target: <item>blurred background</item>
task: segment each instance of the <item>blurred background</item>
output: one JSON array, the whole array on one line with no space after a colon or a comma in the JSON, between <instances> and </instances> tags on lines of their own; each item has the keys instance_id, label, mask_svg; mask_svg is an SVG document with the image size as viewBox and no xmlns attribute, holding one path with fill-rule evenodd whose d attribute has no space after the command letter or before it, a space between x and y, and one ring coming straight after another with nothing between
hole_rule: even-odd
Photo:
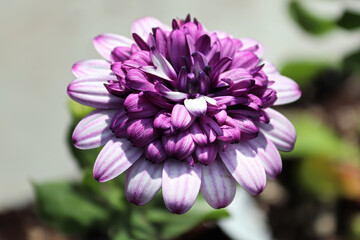
<instances>
[{"instance_id":1,"label":"blurred background","mask_svg":"<svg viewBox=\"0 0 360 240\"><path fill-rule=\"evenodd\" d=\"M0 147L2 155L0 159L0 240L33 239L197 239L205 237L214 239L360 239L360 117L360 2L356 0L349 1L321 0L296 1L284 0L271 1L229 0L220 2L214 0L152 1L88 0L68 1L40 0L12 1L0 0L0 50L1 107L0 130ZM101 33L111 32L130 37L130 26L135 20L144 16L153 16L170 25L172 17L184 18L188 13L197 18L209 30L220 30L228 32L237 37L253 38L264 44L266 50L264 56L280 69L283 74L297 81L303 92L302 100L280 109L294 124L299 135L294 152L283 154L284 167L279 179L269 182L264 193L255 198L241 192L230 207L223 211L214 211L198 203L189 213L177 218L171 217L162 208L155 212L157 202L145 208L140 208L141 214L133 213L130 229L137 229L139 233L127 230L118 230L118 225L124 225L123 211L125 207L118 201L124 197L116 183L100 187L92 182L89 170L96 156L95 152L80 153L69 146L68 137L72 126L88 111L70 102L66 94L66 86L74 78L71 72L72 63L82 59L99 58L92 45L92 38ZM113 224L107 223L108 219L114 219ZM72 212L79 207L79 213Z\"/></svg>"}]
</instances>

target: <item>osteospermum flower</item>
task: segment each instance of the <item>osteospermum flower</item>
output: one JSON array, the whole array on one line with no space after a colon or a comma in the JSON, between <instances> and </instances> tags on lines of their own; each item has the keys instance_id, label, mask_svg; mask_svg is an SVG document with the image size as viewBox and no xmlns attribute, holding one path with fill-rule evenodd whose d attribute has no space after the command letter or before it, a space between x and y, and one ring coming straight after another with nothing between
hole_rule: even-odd
<instances>
[{"instance_id":1,"label":"osteospermum flower","mask_svg":"<svg viewBox=\"0 0 360 240\"><path fill-rule=\"evenodd\" d=\"M138 205L143 205L149 202L161 188L165 204L172 213L182 214L189 210L195 202L199 190L212 208L223 208L231 203L235 195L236 181L249 192L255 195L263 191L266 183L266 175L272 178L276 177L282 170L282 162L278 151L292 151L297 134L294 127L284 116L269 107L295 101L300 97L301 93L297 84L290 79L281 75L271 63L259 59L263 53L263 45L251 39L238 39L226 33L206 30L198 21L187 16L185 20L173 19L171 28L151 17L142 18L132 25L132 40L115 34L101 34L94 39L94 47L106 60L86 60L75 63L72 70L77 78L69 84L67 92L73 100L96 109L83 119L74 130L73 139L76 147L82 149L96 148L105 145L96 159L93 172L94 178L100 182L109 181L126 171L125 193L128 200Z\"/></svg>"}]
</instances>

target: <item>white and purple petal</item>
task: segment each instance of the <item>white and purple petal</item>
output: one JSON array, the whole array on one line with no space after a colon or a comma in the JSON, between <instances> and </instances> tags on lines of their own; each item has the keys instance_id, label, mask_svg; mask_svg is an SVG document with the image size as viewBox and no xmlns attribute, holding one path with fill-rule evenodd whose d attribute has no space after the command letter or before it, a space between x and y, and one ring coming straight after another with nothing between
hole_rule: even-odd
<instances>
[{"instance_id":1,"label":"white and purple petal","mask_svg":"<svg viewBox=\"0 0 360 240\"><path fill-rule=\"evenodd\" d=\"M110 61L111 59L111 53L114 49L116 47L123 46L130 47L133 42L132 40L123 36L115 34L110 33L106 33L98 36L94 38L93 43L95 48L101 56L103 56L106 60Z\"/></svg>"},{"instance_id":2,"label":"white and purple petal","mask_svg":"<svg viewBox=\"0 0 360 240\"><path fill-rule=\"evenodd\" d=\"M227 207L231 203L234 198L236 191L236 182L235 180L227 169L222 162L220 158L217 158L215 161L207 166L202 166L202 181L200 190L205 199L211 207L217 209Z\"/></svg>"},{"instance_id":3,"label":"white and purple petal","mask_svg":"<svg viewBox=\"0 0 360 240\"><path fill-rule=\"evenodd\" d=\"M95 179L100 182L105 182L110 180L118 176L125 171L136 162L143 153L144 152L143 148L138 148L133 146L131 142L124 138L118 138L114 137L106 144L99 154L97 158L94 166L93 173Z\"/></svg>"},{"instance_id":4,"label":"white and purple petal","mask_svg":"<svg viewBox=\"0 0 360 240\"><path fill-rule=\"evenodd\" d=\"M72 138L75 146L80 149L90 149L99 147L105 145L109 140L113 138L114 134L112 132L110 128L110 123L112 118L115 114L117 110L108 110L96 109L81 120L77 125L73 133Z\"/></svg>"},{"instance_id":5,"label":"white and purple petal","mask_svg":"<svg viewBox=\"0 0 360 240\"><path fill-rule=\"evenodd\" d=\"M164 31L170 31L170 27L169 27L161 22L157 19L152 17L143 17L134 22L131 27L131 32L134 33L138 34L140 37L146 40L148 37L151 32L152 34L152 29L155 28L159 27L160 28Z\"/></svg>"},{"instance_id":6,"label":"white and purple petal","mask_svg":"<svg viewBox=\"0 0 360 240\"><path fill-rule=\"evenodd\" d=\"M109 62L102 59L89 59L85 60L79 61L73 65L72 70L73 74L77 77L80 77L90 75L110 75L112 72L110 68L110 64Z\"/></svg>"},{"instance_id":7,"label":"white and purple petal","mask_svg":"<svg viewBox=\"0 0 360 240\"><path fill-rule=\"evenodd\" d=\"M140 158L126 171L125 186L125 193L127 200L137 205L144 205L152 200L157 193L160 189L162 184L162 180L163 164L155 164L148 161L144 158Z\"/></svg>"},{"instance_id":8,"label":"white and purple petal","mask_svg":"<svg viewBox=\"0 0 360 240\"><path fill-rule=\"evenodd\" d=\"M274 84L270 86L276 91L277 95L277 99L274 104L274 105L278 105L287 104L293 102L297 100L301 97L301 91L297 83L291 79L287 77L280 75L269 75L269 80L270 80L274 81Z\"/></svg>"},{"instance_id":9,"label":"white and purple petal","mask_svg":"<svg viewBox=\"0 0 360 240\"><path fill-rule=\"evenodd\" d=\"M195 164L193 168L190 165L180 161L172 159L167 159L164 164L163 175L162 188L163 196L165 204L169 211L173 213L179 214L183 214L189 210L193 205L200 190L202 173L201 165Z\"/></svg>"},{"instance_id":10,"label":"white and purple petal","mask_svg":"<svg viewBox=\"0 0 360 240\"><path fill-rule=\"evenodd\" d=\"M204 97L198 97L200 98L190 99L186 99L184 100L184 104L189 113L197 117L206 114L207 108L207 103Z\"/></svg>"}]
</instances>

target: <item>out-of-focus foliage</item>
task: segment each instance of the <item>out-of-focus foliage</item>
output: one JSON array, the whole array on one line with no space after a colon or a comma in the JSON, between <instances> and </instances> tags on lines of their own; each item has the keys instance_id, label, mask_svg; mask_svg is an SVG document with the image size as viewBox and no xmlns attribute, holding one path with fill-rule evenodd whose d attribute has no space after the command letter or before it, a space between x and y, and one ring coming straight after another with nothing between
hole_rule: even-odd
<instances>
[{"instance_id":1,"label":"out-of-focus foliage","mask_svg":"<svg viewBox=\"0 0 360 240\"><path fill-rule=\"evenodd\" d=\"M356 12L349 10L348 10L344 12L342 16L337 22L338 25L346 29L350 30L354 30L360 28L360 14Z\"/></svg>"}]
</instances>

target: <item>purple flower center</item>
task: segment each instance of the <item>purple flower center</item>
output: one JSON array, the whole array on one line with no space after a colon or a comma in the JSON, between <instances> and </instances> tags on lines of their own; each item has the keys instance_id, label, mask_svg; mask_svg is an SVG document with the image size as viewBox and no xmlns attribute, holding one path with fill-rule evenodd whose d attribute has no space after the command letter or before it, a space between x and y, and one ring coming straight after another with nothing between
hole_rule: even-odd
<instances>
[{"instance_id":1,"label":"purple flower center","mask_svg":"<svg viewBox=\"0 0 360 240\"><path fill-rule=\"evenodd\" d=\"M264 110L273 105L277 98L276 91L268 87L272 84L262 70L263 66L255 53L257 46L246 48L241 41L230 36L219 36L219 33L207 33L196 19L187 18L183 20L173 20L171 31L155 27L145 40L134 32L133 37L135 43L130 47L116 47L111 54L111 70L117 76L117 81L109 81L106 85L107 90L113 95L124 99L124 109L119 111L111 120L111 130L119 137L124 137L129 139L135 147L145 147L145 158L153 162L158 163L169 157L187 161L191 166L197 161L207 165L215 160L219 145L225 148L229 144L255 138L258 134L258 123L269 123L269 117Z\"/></svg>"}]
</instances>

